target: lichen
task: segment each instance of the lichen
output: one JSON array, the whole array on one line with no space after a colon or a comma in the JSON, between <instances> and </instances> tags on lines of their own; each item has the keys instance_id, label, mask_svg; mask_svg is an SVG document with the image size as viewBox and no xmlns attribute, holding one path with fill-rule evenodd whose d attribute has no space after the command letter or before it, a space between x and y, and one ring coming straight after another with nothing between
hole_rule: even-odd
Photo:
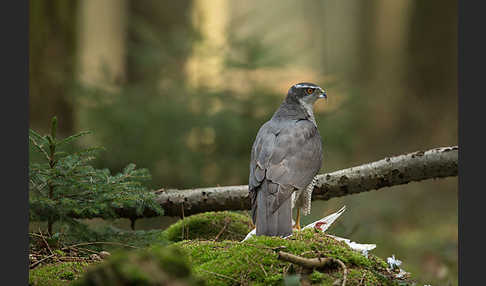
<instances>
[{"instance_id":1,"label":"lichen","mask_svg":"<svg viewBox=\"0 0 486 286\"><path fill-rule=\"evenodd\" d=\"M238 241L242 240L251 229L251 219L247 216L238 213L226 211L220 212L209 212L193 215L185 218L171 225L164 233L167 239L175 242L183 240L191 240L196 239L211 240L216 238L221 241L224 240L234 240Z\"/></svg>"}]
</instances>

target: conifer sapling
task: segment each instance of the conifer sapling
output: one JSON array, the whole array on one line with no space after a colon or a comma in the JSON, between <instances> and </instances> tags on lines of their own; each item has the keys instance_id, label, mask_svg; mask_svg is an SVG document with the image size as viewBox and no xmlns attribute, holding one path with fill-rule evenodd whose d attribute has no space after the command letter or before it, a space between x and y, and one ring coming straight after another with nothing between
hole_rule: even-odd
<instances>
[{"instance_id":1,"label":"conifer sapling","mask_svg":"<svg viewBox=\"0 0 486 286\"><path fill-rule=\"evenodd\" d=\"M91 218L95 217L108 218L118 218L120 210L132 210L134 218L141 215L144 211L154 212L159 215L163 214L163 209L154 201L155 195L148 191L142 183L150 179L150 175L147 169L136 169L135 164L128 164L120 174L112 175L108 169L97 169L89 164L102 148L89 148L74 152L67 152L67 147L71 146L75 140L91 132L81 132L63 139L56 138L57 120L55 116L52 120L50 134L43 136L29 128L29 141L31 150L40 153L42 159L38 162L29 162L29 210L30 220L48 221L48 231L52 236L52 227L55 222L64 222L70 224L76 223L76 218Z\"/></svg>"}]
</instances>

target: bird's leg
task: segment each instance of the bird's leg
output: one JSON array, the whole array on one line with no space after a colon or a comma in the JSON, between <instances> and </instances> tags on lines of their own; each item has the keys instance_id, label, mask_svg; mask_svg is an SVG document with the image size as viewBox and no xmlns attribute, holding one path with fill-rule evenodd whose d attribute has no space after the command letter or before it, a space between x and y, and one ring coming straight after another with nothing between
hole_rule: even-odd
<instances>
[{"instance_id":1,"label":"bird's leg","mask_svg":"<svg viewBox=\"0 0 486 286\"><path fill-rule=\"evenodd\" d=\"M250 223L249 221L250 225L251 228L256 228L256 226L250 219Z\"/></svg>"},{"instance_id":2,"label":"bird's leg","mask_svg":"<svg viewBox=\"0 0 486 286\"><path fill-rule=\"evenodd\" d=\"M300 231L301 230L300 221L300 208L297 208L297 215L295 225L292 227L295 228Z\"/></svg>"}]
</instances>

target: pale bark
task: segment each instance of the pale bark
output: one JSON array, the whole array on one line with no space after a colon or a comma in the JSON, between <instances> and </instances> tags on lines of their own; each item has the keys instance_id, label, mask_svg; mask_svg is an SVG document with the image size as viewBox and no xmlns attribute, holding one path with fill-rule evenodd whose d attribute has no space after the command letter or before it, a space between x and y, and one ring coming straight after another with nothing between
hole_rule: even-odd
<instances>
[{"instance_id":1,"label":"pale bark","mask_svg":"<svg viewBox=\"0 0 486 286\"><path fill-rule=\"evenodd\" d=\"M431 149L425 152L421 151L387 158L374 162L325 174L318 175L318 180L313 192L312 199L327 200L331 198L380 189L384 187L405 184L415 181L420 181L428 179L449 177L458 175L458 146ZM236 210L250 210L250 204L247 185L235 186L202 188L181 190L170 189L166 190L162 189L157 191L158 196L157 200L164 209L166 216L178 216L194 214L209 211Z\"/></svg>"}]
</instances>

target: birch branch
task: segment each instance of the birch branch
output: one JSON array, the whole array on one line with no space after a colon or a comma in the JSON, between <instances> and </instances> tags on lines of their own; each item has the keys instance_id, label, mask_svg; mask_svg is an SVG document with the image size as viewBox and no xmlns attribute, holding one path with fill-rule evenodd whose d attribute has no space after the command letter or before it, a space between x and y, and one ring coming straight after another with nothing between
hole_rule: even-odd
<instances>
[{"instance_id":1,"label":"birch branch","mask_svg":"<svg viewBox=\"0 0 486 286\"><path fill-rule=\"evenodd\" d=\"M444 178L458 175L458 146L451 146L432 149L427 151L421 151L387 158L374 162L325 174L318 175L317 182L312 195L312 200L327 200L331 198L380 189L387 187L435 178ZM210 211L235 210L250 210L250 202L247 185L203 188L181 190L169 189L161 189L154 192L158 195L157 202L164 208L166 216L181 216L183 211L185 216L193 214Z\"/></svg>"}]
</instances>

